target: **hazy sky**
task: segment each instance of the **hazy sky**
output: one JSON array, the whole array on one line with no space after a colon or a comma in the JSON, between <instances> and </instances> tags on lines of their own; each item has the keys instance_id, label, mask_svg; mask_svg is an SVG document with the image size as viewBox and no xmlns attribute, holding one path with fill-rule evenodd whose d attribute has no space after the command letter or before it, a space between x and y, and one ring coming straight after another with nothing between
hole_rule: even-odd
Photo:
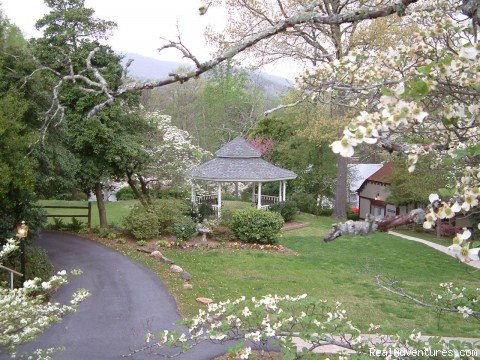
<instances>
[{"instance_id":1,"label":"hazy sky","mask_svg":"<svg viewBox=\"0 0 480 360\"><path fill-rule=\"evenodd\" d=\"M201 2L197 0L85 0L86 6L94 8L97 17L107 20L111 20L117 23L117 28L107 43L116 50L123 52L131 52L160 59L185 62L178 53L173 50L164 51L160 56L156 49L163 44L161 38L176 39L179 32L185 45L201 60L207 60L212 49L207 46L203 35L206 27L210 25L215 29L219 30L223 28L225 23L225 17L221 10L215 9L210 9L205 16L199 16L198 11ZM35 22L49 10L42 0L0 0L1 7L6 15L17 25L21 28L27 37L40 36L39 32L34 27ZM295 71L291 64L276 64L263 70L276 75L284 76L294 79Z\"/></svg>"}]
</instances>

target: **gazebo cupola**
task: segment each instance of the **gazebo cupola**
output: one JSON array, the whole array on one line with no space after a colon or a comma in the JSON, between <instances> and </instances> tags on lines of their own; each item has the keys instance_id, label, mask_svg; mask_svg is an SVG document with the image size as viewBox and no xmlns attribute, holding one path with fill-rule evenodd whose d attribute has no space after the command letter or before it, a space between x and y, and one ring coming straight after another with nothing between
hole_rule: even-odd
<instances>
[{"instance_id":1,"label":"gazebo cupola","mask_svg":"<svg viewBox=\"0 0 480 360\"><path fill-rule=\"evenodd\" d=\"M294 172L276 166L266 161L261 158L261 153L242 137L238 137L221 147L216 153L216 157L208 162L202 164L193 170L191 174L193 180L210 181L218 184L216 195L196 196L194 190L194 186L192 186L192 201L197 203L206 201L211 202L219 217L221 213L221 186L223 183L240 182L246 183L251 182L253 185L252 201L256 202L258 209L268 209L269 205L286 200L286 182L291 179L295 179L297 176ZM279 181L279 196L262 196L262 183L268 182Z\"/></svg>"}]
</instances>

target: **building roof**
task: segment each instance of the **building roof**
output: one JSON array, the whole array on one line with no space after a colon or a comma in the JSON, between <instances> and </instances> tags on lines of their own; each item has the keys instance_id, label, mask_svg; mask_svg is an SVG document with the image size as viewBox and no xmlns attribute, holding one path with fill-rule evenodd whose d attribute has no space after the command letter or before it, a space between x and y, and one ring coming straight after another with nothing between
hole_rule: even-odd
<instances>
[{"instance_id":1,"label":"building roof","mask_svg":"<svg viewBox=\"0 0 480 360\"><path fill-rule=\"evenodd\" d=\"M350 190L354 192L362 185L365 180L382 167L382 164L364 164L358 163L356 164L349 164L348 167L350 174Z\"/></svg>"},{"instance_id":2,"label":"building roof","mask_svg":"<svg viewBox=\"0 0 480 360\"><path fill-rule=\"evenodd\" d=\"M216 153L216 157L229 158L261 158L261 152L259 151L243 138L240 136L221 147Z\"/></svg>"},{"instance_id":3,"label":"building roof","mask_svg":"<svg viewBox=\"0 0 480 360\"><path fill-rule=\"evenodd\" d=\"M389 185L392 177L395 166L393 162L388 162L384 164L383 165L383 166L371 175L364 181L358 189L357 192L360 192L368 181L372 182L379 183L386 185Z\"/></svg>"},{"instance_id":4,"label":"building roof","mask_svg":"<svg viewBox=\"0 0 480 360\"><path fill-rule=\"evenodd\" d=\"M216 157L209 161L200 165L191 172L192 178L200 180L235 182L251 182L249 181L264 182L286 180L297 178L297 176L294 172L281 168L269 163L261 158L261 153L248 143L245 139L237 137L237 138L225 145L216 152Z\"/></svg>"}]
</instances>

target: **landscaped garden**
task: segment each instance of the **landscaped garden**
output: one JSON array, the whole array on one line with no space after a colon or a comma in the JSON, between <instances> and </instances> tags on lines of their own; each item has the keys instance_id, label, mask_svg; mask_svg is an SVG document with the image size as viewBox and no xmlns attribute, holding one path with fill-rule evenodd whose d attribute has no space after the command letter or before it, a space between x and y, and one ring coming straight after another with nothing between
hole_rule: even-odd
<instances>
[{"instance_id":1,"label":"landscaped garden","mask_svg":"<svg viewBox=\"0 0 480 360\"><path fill-rule=\"evenodd\" d=\"M152 269L168 284L183 315L192 317L202 305L195 300L199 297L206 297L218 301L237 298L243 295L249 297L270 294L297 294L308 293L309 297L342 302L353 322L366 328L372 323L382 325L382 333L393 333L401 329L416 329L428 335L465 336L471 337L480 336L476 320L467 321L457 314L443 314L439 318L434 310L416 305L408 300L386 292L377 285L375 276L379 275L400 281L406 291L428 297L433 292L438 292L440 283L453 282L462 286L477 286L479 278L478 272L450 257L426 246L383 233L376 233L361 237L343 237L327 244L322 240L330 230L333 219L300 213L296 218L297 222L309 223L309 227L283 232L278 244L293 251L286 253L280 252L265 246L263 249L237 246L211 241L205 244L197 239L195 247L177 246L175 237L170 235L160 236L139 246L136 240L126 235L103 235L93 234L94 238L120 251ZM184 281L171 271L167 265L136 249L144 247L158 250L192 275L193 290L183 289ZM136 201L121 201L108 204L111 224L122 224L122 219L134 205ZM249 203L227 202L226 209L251 207ZM118 242L119 237L126 240Z\"/></svg>"}]
</instances>

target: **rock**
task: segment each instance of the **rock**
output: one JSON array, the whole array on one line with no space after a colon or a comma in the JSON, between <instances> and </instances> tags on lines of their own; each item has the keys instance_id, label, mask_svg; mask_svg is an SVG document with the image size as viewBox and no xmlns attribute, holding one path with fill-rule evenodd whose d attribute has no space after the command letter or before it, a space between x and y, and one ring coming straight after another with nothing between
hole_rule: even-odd
<instances>
[{"instance_id":1,"label":"rock","mask_svg":"<svg viewBox=\"0 0 480 360\"><path fill-rule=\"evenodd\" d=\"M163 256L161 252L157 250L152 252L151 251L150 256L155 257L161 257Z\"/></svg>"},{"instance_id":2,"label":"rock","mask_svg":"<svg viewBox=\"0 0 480 360\"><path fill-rule=\"evenodd\" d=\"M171 271L175 273L179 273L183 272L183 270L180 266L176 265L172 265L170 268Z\"/></svg>"},{"instance_id":3,"label":"rock","mask_svg":"<svg viewBox=\"0 0 480 360\"><path fill-rule=\"evenodd\" d=\"M151 252L150 250L143 248L136 248L137 251L146 253L150 254Z\"/></svg>"},{"instance_id":4,"label":"rock","mask_svg":"<svg viewBox=\"0 0 480 360\"><path fill-rule=\"evenodd\" d=\"M174 264L174 261L165 257L166 256L162 256L158 258L163 262L167 264Z\"/></svg>"},{"instance_id":5,"label":"rock","mask_svg":"<svg viewBox=\"0 0 480 360\"><path fill-rule=\"evenodd\" d=\"M184 285L183 283L183 289L190 290L194 289L193 288L193 285L189 283L185 283Z\"/></svg>"},{"instance_id":6,"label":"rock","mask_svg":"<svg viewBox=\"0 0 480 360\"><path fill-rule=\"evenodd\" d=\"M184 280L188 281L192 279L192 275L185 271L182 271L180 274L180 275Z\"/></svg>"},{"instance_id":7,"label":"rock","mask_svg":"<svg viewBox=\"0 0 480 360\"><path fill-rule=\"evenodd\" d=\"M209 298L201 297L200 297L196 299L196 301L202 304L208 305L213 303L213 300Z\"/></svg>"}]
</instances>

